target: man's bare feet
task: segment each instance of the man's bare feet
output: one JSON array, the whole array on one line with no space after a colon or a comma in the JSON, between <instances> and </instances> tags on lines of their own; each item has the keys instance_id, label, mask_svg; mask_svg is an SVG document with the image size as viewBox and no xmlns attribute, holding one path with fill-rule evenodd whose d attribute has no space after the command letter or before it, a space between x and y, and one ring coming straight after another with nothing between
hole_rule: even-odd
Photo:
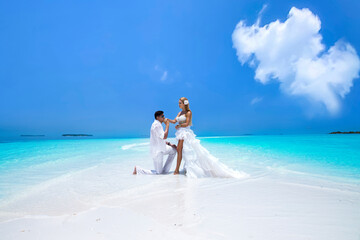
<instances>
[{"instance_id":1,"label":"man's bare feet","mask_svg":"<svg viewBox=\"0 0 360 240\"><path fill-rule=\"evenodd\" d=\"M136 175L137 174L136 165L133 172L133 175Z\"/></svg>"},{"instance_id":2,"label":"man's bare feet","mask_svg":"<svg viewBox=\"0 0 360 240\"><path fill-rule=\"evenodd\" d=\"M178 175L179 173L180 172L175 170L174 173L174 175Z\"/></svg>"}]
</instances>

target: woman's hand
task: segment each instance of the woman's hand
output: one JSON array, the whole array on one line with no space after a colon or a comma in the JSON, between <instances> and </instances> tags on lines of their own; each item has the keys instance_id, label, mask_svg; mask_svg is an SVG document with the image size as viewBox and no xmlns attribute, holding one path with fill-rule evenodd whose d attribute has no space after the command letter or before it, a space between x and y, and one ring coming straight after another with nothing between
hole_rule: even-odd
<instances>
[{"instance_id":1,"label":"woman's hand","mask_svg":"<svg viewBox=\"0 0 360 240\"><path fill-rule=\"evenodd\" d=\"M176 125L175 128L178 129L180 128L180 125Z\"/></svg>"}]
</instances>

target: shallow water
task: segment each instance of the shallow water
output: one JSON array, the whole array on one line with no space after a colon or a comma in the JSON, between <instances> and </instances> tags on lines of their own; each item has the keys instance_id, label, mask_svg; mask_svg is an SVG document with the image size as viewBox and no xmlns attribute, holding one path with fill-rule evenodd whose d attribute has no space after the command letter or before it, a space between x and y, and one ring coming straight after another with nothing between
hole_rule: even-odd
<instances>
[{"instance_id":1,"label":"shallow water","mask_svg":"<svg viewBox=\"0 0 360 240\"><path fill-rule=\"evenodd\" d=\"M139 165L146 168L152 168L152 161L149 155L148 139L85 139L81 140L47 140L11 141L0 143L0 220L12 217L19 217L34 213L38 214L55 215L74 209L83 210L108 202L112 199L123 198L133 191L139 191L164 180L171 181L170 176L150 176L135 178L131 175L134 165ZM347 183L352 182L359 183L360 177L360 135L284 135L272 136L252 136L200 138L202 143L210 152L232 168L246 172L253 178L274 174L281 174L315 176L328 180ZM205 186L215 183L210 180L198 180ZM228 184L232 180L226 180L224 184ZM174 138L169 140L175 142Z\"/></svg>"},{"instance_id":2,"label":"shallow water","mask_svg":"<svg viewBox=\"0 0 360 240\"><path fill-rule=\"evenodd\" d=\"M210 138L203 139L203 143L211 149L219 158L229 160L235 165L238 162L245 162L249 165L261 166L286 170L290 170L319 175L339 177L356 180L360 180L360 135L338 135L321 134L317 135L275 135L253 136Z\"/></svg>"}]
</instances>

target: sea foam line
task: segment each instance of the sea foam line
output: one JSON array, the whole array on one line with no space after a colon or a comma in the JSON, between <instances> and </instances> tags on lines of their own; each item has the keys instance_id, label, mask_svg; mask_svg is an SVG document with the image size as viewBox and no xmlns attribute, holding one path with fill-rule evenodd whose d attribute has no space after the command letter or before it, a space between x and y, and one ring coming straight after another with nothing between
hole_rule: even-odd
<instances>
[{"instance_id":1,"label":"sea foam line","mask_svg":"<svg viewBox=\"0 0 360 240\"><path fill-rule=\"evenodd\" d=\"M145 146L149 145L148 141L147 143L138 143L125 145L120 148L123 150L127 150L132 148L141 146Z\"/></svg>"}]
</instances>

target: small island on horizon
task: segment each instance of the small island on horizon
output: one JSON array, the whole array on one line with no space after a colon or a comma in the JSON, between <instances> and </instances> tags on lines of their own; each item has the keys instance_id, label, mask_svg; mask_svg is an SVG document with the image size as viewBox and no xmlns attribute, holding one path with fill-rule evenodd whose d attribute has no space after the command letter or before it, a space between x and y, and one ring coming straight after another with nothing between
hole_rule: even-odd
<instances>
[{"instance_id":1,"label":"small island on horizon","mask_svg":"<svg viewBox=\"0 0 360 240\"><path fill-rule=\"evenodd\" d=\"M62 134L62 136L68 137L69 136L94 136L91 134Z\"/></svg>"},{"instance_id":2,"label":"small island on horizon","mask_svg":"<svg viewBox=\"0 0 360 240\"><path fill-rule=\"evenodd\" d=\"M345 132L338 131L329 133L330 134L360 134L360 131L351 131Z\"/></svg>"},{"instance_id":3,"label":"small island on horizon","mask_svg":"<svg viewBox=\"0 0 360 240\"><path fill-rule=\"evenodd\" d=\"M19 136L24 137L43 137L46 135L35 135L27 134L23 134Z\"/></svg>"}]
</instances>

